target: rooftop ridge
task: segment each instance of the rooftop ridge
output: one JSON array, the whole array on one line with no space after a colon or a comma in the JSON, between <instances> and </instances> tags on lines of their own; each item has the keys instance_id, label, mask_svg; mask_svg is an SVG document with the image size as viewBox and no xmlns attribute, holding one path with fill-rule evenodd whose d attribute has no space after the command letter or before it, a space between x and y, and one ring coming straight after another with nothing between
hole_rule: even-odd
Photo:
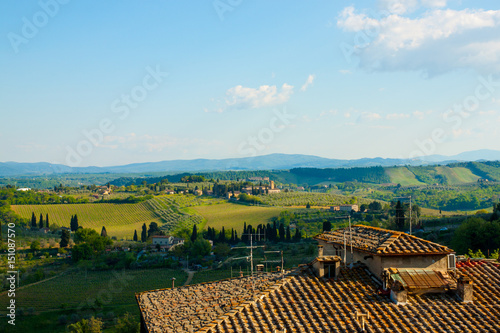
<instances>
[{"instance_id":1,"label":"rooftop ridge","mask_svg":"<svg viewBox=\"0 0 500 333\"><path fill-rule=\"evenodd\" d=\"M455 252L446 246L423 239L413 235L409 235L404 232L357 224L350 227L353 231L352 238L352 246L362 251L382 255L418 255L441 254L448 254ZM347 228L330 231L326 231L313 237L314 239L321 240L328 242L339 243L344 243L343 231L349 230ZM350 243L348 240L346 240L349 245Z\"/></svg>"}]
</instances>

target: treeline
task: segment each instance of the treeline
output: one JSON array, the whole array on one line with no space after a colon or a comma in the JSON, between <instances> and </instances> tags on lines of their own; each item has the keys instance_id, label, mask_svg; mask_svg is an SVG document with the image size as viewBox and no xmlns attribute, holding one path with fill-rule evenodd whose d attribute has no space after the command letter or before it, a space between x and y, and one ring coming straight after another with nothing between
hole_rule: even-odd
<instances>
[{"instance_id":1,"label":"treeline","mask_svg":"<svg viewBox=\"0 0 500 333\"><path fill-rule=\"evenodd\" d=\"M454 233L452 241L452 245L458 254L467 254L471 250L475 252L480 251L487 256L496 251L497 255L500 248L500 204L498 204L494 207L494 211L489 220L477 217L472 217L460 225Z\"/></svg>"},{"instance_id":2,"label":"treeline","mask_svg":"<svg viewBox=\"0 0 500 333\"><path fill-rule=\"evenodd\" d=\"M110 182L111 185L120 186L142 185L144 181L148 184L160 183L166 181L172 183L188 182L192 182L196 181L201 182L208 180L227 180L238 181L248 179L254 177L273 177L273 172L269 171L219 171L221 172L183 173L154 177L140 177L136 178L132 177L120 177Z\"/></svg>"},{"instance_id":3,"label":"treeline","mask_svg":"<svg viewBox=\"0 0 500 333\"><path fill-rule=\"evenodd\" d=\"M363 168L359 167L351 168L337 168L339 169L329 168L322 169L316 168L295 168L290 170L290 173L300 177L322 179L337 182L345 182L352 181L372 183L389 183L390 179L383 167L377 166L379 167L371 167Z\"/></svg>"},{"instance_id":4,"label":"treeline","mask_svg":"<svg viewBox=\"0 0 500 333\"><path fill-rule=\"evenodd\" d=\"M211 240L215 243L226 243L232 245L238 244L240 242L248 244L251 242L297 242L301 240L302 236L300 230L296 228L293 235L289 225L285 227L284 223L280 223L277 221L272 222L274 223L260 224L255 228L251 225L244 222L243 232L240 238L237 232L232 227L230 231L223 228L219 231L215 230L215 228L208 227L205 237L206 239ZM197 228L193 227L193 235L196 229Z\"/></svg>"},{"instance_id":5,"label":"treeline","mask_svg":"<svg viewBox=\"0 0 500 333\"><path fill-rule=\"evenodd\" d=\"M13 187L8 185L8 186L0 188L0 200L7 201L11 205L45 204L82 203L87 203L90 201L86 198L78 199L71 196L60 196L59 194L53 193L30 191L18 191L16 187Z\"/></svg>"},{"instance_id":6,"label":"treeline","mask_svg":"<svg viewBox=\"0 0 500 333\"><path fill-rule=\"evenodd\" d=\"M500 181L500 161L487 161L483 162L465 162L449 164L450 167L463 167L469 169L474 174L484 179L487 179L491 181Z\"/></svg>"}]
</instances>

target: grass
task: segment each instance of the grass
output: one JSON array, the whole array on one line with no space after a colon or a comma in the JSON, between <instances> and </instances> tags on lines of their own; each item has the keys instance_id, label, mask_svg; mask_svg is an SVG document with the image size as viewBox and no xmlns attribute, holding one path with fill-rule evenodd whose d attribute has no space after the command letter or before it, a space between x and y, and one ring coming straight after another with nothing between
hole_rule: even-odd
<instances>
[{"instance_id":1,"label":"grass","mask_svg":"<svg viewBox=\"0 0 500 333\"><path fill-rule=\"evenodd\" d=\"M472 173L469 169L462 167L455 167L451 168L446 166L442 166L440 167L436 167L437 174L442 175L446 178L449 185L456 185L465 183L476 182L480 177Z\"/></svg>"},{"instance_id":2,"label":"grass","mask_svg":"<svg viewBox=\"0 0 500 333\"><path fill-rule=\"evenodd\" d=\"M171 286L171 278L176 277L176 284L180 285L184 283L187 277L186 273L180 270L162 269L151 269L116 271L87 271L80 269L71 270L57 278L21 289L16 294L16 305L25 309L34 308L36 312L43 312L61 309L63 303L68 308L76 309L82 305L87 304L98 297L102 299L103 305L113 304L114 306L131 304L135 304L135 293L155 289L167 288ZM7 294L1 294L0 299L1 304L7 304L8 299Z\"/></svg>"},{"instance_id":3,"label":"grass","mask_svg":"<svg viewBox=\"0 0 500 333\"><path fill-rule=\"evenodd\" d=\"M147 202L133 204L115 204L107 203L85 204L66 204L44 205L13 205L12 210L24 218L31 219L33 211L38 221L40 214L43 214L44 219L48 213L50 224L54 223L60 226L64 226L69 227L72 214L77 214L80 226L93 229L100 233L103 226L105 226L109 236L115 236L119 239L125 238L132 239L135 228L140 232L143 223L148 224L152 222L156 222L161 226L162 220L156 215Z\"/></svg>"},{"instance_id":4,"label":"grass","mask_svg":"<svg viewBox=\"0 0 500 333\"><path fill-rule=\"evenodd\" d=\"M418 181L413 173L405 167L396 167L392 168L386 168L385 170L386 172L390 178L392 183L395 183L403 185L401 186L418 185L424 185L426 184L419 181Z\"/></svg>"},{"instance_id":5,"label":"grass","mask_svg":"<svg viewBox=\"0 0 500 333\"><path fill-rule=\"evenodd\" d=\"M245 222L254 226L263 223L268 223L272 217L277 217L281 211L286 210L286 208L272 207L249 206L230 203L224 203L222 204L192 207L191 208L206 219L206 221L203 226L205 228L210 226L219 231L223 226L227 230L233 228L238 231L240 236L243 228L243 223Z\"/></svg>"}]
</instances>

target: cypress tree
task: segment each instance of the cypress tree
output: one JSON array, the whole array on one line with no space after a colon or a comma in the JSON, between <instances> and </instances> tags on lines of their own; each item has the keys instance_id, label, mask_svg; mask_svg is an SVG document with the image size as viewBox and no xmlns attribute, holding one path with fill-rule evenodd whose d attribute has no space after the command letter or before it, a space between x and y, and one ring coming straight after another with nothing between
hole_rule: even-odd
<instances>
[{"instance_id":1,"label":"cypress tree","mask_svg":"<svg viewBox=\"0 0 500 333\"><path fill-rule=\"evenodd\" d=\"M134 232L133 241L136 241L137 243L138 239L137 232L135 229Z\"/></svg>"},{"instance_id":2,"label":"cypress tree","mask_svg":"<svg viewBox=\"0 0 500 333\"><path fill-rule=\"evenodd\" d=\"M43 216L44 215L40 214L39 224L39 228L43 228L44 227Z\"/></svg>"},{"instance_id":3,"label":"cypress tree","mask_svg":"<svg viewBox=\"0 0 500 333\"><path fill-rule=\"evenodd\" d=\"M63 228L60 243L60 247L63 248L68 246L69 245L70 235L69 231Z\"/></svg>"},{"instance_id":4,"label":"cypress tree","mask_svg":"<svg viewBox=\"0 0 500 333\"><path fill-rule=\"evenodd\" d=\"M193 226L193 228L191 237L191 241L194 242L197 238L198 237L197 232L197 228L195 223Z\"/></svg>"},{"instance_id":5,"label":"cypress tree","mask_svg":"<svg viewBox=\"0 0 500 333\"><path fill-rule=\"evenodd\" d=\"M279 234L280 242L284 242L285 240L285 230L284 225L282 222L279 227Z\"/></svg>"},{"instance_id":6,"label":"cypress tree","mask_svg":"<svg viewBox=\"0 0 500 333\"><path fill-rule=\"evenodd\" d=\"M142 227L141 238L141 242L146 242L147 238L147 227L145 222Z\"/></svg>"},{"instance_id":7,"label":"cypress tree","mask_svg":"<svg viewBox=\"0 0 500 333\"><path fill-rule=\"evenodd\" d=\"M103 226L101 232L101 236L103 237L107 237L107 232L105 226Z\"/></svg>"},{"instance_id":8,"label":"cypress tree","mask_svg":"<svg viewBox=\"0 0 500 333\"><path fill-rule=\"evenodd\" d=\"M402 206L401 201L398 200L397 204L396 205L395 211L396 217L395 215L396 221L396 227L400 230L402 230L404 227L405 220L403 204Z\"/></svg>"},{"instance_id":9,"label":"cypress tree","mask_svg":"<svg viewBox=\"0 0 500 333\"><path fill-rule=\"evenodd\" d=\"M31 224L32 228L36 228L37 227L36 218L34 212L32 212Z\"/></svg>"},{"instance_id":10,"label":"cypress tree","mask_svg":"<svg viewBox=\"0 0 500 333\"><path fill-rule=\"evenodd\" d=\"M301 239L301 234L298 228L297 228L294 236L294 240L295 242L299 242Z\"/></svg>"},{"instance_id":11,"label":"cypress tree","mask_svg":"<svg viewBox=\"0 0 500 333\"><path fill-rule=\"evenodd\" d=\"M331 222L329 221L324 221L323 224L323 232L327 231L331 231Z\"/></svg>"},{"instance_id":12,"label":"cypress tree","mask_svg":"<svg viewBox=\"0 0 500 333\"><path fill-rule=\"evenodd\" d=\"M46 219L45 224L46 222L46 227L49 228L49 221L48 212L46 215Z\"/></svg>"},{"instance_id":13,"label":"cypress tree","mask_svg":"<svg viewBox=\"0 0 500 333\"><path fill-rule=\"evenodd\" d=\"M291 227L287 226L286 231L286 242L290 242L291 240L291 233L290 228Z\"/></svg>"}]
</instances>

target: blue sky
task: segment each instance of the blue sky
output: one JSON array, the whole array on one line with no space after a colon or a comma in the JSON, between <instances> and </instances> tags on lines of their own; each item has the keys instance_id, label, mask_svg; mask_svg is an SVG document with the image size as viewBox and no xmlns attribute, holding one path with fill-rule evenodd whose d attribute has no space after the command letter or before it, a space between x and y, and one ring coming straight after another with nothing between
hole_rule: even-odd
<instances>
[{"instance_id":1,"label":"blue sky","mask_svg":"<svg viewBox=\"0 0 500 333\"><path fill-rule=\"evenodd\" d=\"M78 166L101 166L178 159L244 157L274 153L297 153L344 159L371 157L417 158L429 154L451 155L474 149L500 149L500 7L495 1L415 0L342 1L264 1L232 0L198 1L97 1L57 0L23 1L8 0L0 2L0 98L1 104L0 141L0 161L37 162L41 161Z\"/></svg>"}]
</instances>

